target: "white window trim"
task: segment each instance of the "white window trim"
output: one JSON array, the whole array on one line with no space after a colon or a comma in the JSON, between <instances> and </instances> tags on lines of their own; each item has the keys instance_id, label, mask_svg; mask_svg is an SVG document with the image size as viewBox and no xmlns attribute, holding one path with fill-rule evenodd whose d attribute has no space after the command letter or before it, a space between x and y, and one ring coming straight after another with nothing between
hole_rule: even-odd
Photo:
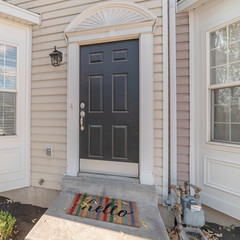
<instances>
[{"instance_id":1,"label":"white window trim","mask_svg":"<svg viewBox=\"0 0 240 240\"><path fill-rule=\"evenodd\" d=\"M205 135L206 136L205 143L207 145L214 146L215 148L219 148L219 150L223 149L228 152L235 152L240 153L240 145L236 144L233 144L225 142L211 140L212 138L212 107L211 91L215 89L226 88L238 86L240 86L240 82L235 82L223 84L211 84L210 73L210 33L230 25L240 20L240 18L237 18L220 25L208 30L206 33L206 70L207 68L206 75L206 94L207 98L206 105L207 103L206 109L208 110L206 116L206 120L207 126L206 131L207 131Z\"/></svg>"},{"instance_id":2,"label":"white window trim","mask_svg":"<svg viewBox=\"0 0 240 240\"><path fill-rule=\"evenodd\" d=\"M153 37L154 23L156 26L157 18L151 14L146 9L145 11L149 16L149 20L144 22L137 22L129 24L125 24L122 29L117 25L109 26L106 31L106 27L99 28L95 31L85 31L72 32L68 26L65 32L68 43L68 84L67 117L67 165L66 174L72 176L77 176L79 169L79 85L79 62L80 50L81 45L133 39L139 39L139 44L140 84L140 96L139 103L140 109L139 118L140 130L139 134L140 142L139 148L140 180L142 184L154 185L154 111L153 88ZM142 15L143 9L136 5L118 2L109 3L109 2L97 6L90 11L86 10L89 14L82 13L86 18L92 14L92 10L96 11L96 10L108 5L116 6L115 4L124 8L134 5L134 10ZM76 24L76 21L72 21ZM69 26L72 26L71 22Z\"/></svg>"}]
</instances>

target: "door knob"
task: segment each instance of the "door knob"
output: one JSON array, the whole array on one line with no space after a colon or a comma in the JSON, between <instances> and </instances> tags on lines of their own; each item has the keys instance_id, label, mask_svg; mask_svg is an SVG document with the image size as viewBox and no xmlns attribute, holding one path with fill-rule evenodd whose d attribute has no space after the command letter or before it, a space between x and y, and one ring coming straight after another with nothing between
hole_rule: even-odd
<instances>
[{"instance_id":1,"label":"door knob","mask_svg":"<svg viewBox=\"0 0 240 240\"><path fill-rule=\"evenodd\" d=\"M84 129L84 121L85 113L86 112L82 111L80 113L80 130L83 131Z\"/></svg>"}]
</instances>

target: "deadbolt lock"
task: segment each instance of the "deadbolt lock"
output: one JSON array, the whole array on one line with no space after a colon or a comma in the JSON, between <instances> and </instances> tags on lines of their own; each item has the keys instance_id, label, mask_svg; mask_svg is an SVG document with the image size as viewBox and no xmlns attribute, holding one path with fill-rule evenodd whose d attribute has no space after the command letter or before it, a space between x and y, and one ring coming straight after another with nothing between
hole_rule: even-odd
<instances>
[{"instance_id":1,"label":"deadbolt lock","mask_svg":"<svg viewBox=\"0 0 240 240\"><path fill-rule=\"evenodd\" d=\"M80 108L83 109L85 108L85 103L83 101L80 105Z\"/></svg>"}]
</instances>

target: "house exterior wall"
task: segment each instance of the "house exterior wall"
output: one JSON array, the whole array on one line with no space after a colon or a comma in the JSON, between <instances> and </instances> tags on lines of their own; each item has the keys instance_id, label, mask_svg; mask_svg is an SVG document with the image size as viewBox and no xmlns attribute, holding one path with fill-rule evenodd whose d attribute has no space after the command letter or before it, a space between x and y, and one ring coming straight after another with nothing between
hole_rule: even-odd
<instances>
[{"instance_id":1,"label":"house exterior wall","mask_svg":"<svg viewBox=\"0 0 240 240\"><path fill-rule=\"evenodd\" d=\"M176 77L177 105L177 183L181 185L184 181L189 180L189 163L190 141L190 115L189 80L189 19L188 12L184 13L180 13L176 14Z\"/></svg>"},{"instance_id":2,"label":"house exterior wall","mask_svg":"<svg viewBox=\"0 0 240 240\"><path fill-rule=\"evenodd\" d=\"M38 0L34 1L24 0L7 0L7 2L28 10L41 14L42 22L40 26L34 26L32 34L33 38L32 55L31 112L31 186L60 190L62 177L66 173L67 143L67 60L67 46L64 36L64 31L68 24L80 13L95 4L105 2L101 0L85 0L81 1L77 0L68 1L58 0ZM157 186L159 195L162 195L162 145L163 141L162 136L162 110L163 106L162 91L162 9L160 0L129 0L125 2L135 3L147 8L155 14L159 19L158 24L154 33L154 114L154 152L155 162L154 167L155 183ZM60 66L56 68L51 66L48 54L52 51L54 46L64 54L64 63ZM51 157L46 156L46 147L53 147L53 153ZM43 185L39 184L40 179L44 179Z\"/></svg>"}]
</instances>

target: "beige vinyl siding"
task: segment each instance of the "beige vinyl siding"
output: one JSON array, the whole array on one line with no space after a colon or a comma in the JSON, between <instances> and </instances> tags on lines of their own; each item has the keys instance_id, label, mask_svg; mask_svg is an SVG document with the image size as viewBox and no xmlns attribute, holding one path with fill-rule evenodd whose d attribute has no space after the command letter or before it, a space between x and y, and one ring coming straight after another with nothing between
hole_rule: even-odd
<instances>
[{"instance_id":1,"label":"beige vinyl siding","mask_svg":"<svg viewBox=\"0 0 240 240\"><path fill-rule=\"evenodd\" d=\"M31 132L32 136L31 145L31 185L40 187L55 189L60 189L62 175L65 173L66 163L67 104L67 67L66 58L67 48L64 36L64 31L68 24L80 13L95 4L105 2L101 0L68 0L37 0L33 1L21 0L7 0L7 2L40 14L42 21L41 26L34 26L32 34L33 38L32 69L32 88L31 117L32 121L31 126ZM163 108L162 99L162 9L160 0L127 0L126 2L136 3L147 8L157 15L159 19L154 36L154 107L155 147L154 151L155 161L155 167L154 172L159 194L162 195L162 106ZM49 55L48 55L56 44L58 50L62 51L64 54L65 63L59 67L55 68L51 66ZM47 157L44 149L48 146L53 147L53 157ZM39 181L42 177L45 181L42 186L39 185Z\"/></svg>"},{"instance_id":2,"label":"beige vinyl siding","mask_svg":"<svg viewBox=\"0 0 240 240\"><path fill-rule=\"evenodd\" d=\"M182 184L184 181L189 180L189 150L190 122L189 83L189 22L188 13L180 13L176 15L176 62L177 100L177 176L178 184Z\"/></svg>"}]
</instances>

